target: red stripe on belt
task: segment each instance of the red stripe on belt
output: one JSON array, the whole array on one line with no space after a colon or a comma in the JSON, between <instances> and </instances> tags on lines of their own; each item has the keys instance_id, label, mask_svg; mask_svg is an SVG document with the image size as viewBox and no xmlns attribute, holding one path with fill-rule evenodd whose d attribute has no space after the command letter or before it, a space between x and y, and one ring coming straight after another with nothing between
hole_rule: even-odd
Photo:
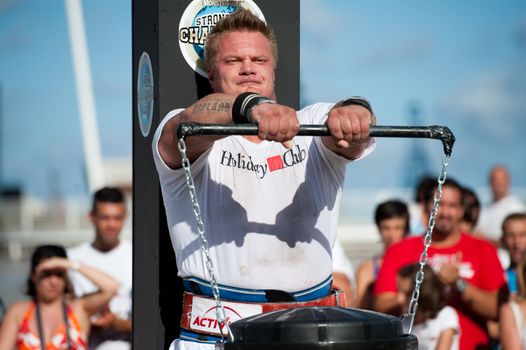
<instances>
[{"instance_id":1,"label":"red stripe on belt","mask_svg":"<svg viewBox=\"0 0 526 350\"><path fill-rule=\"evenodd\" d=\"M344 307L346 305L344 293L334 288L329 295L325 297L310 301L300 302L270 302L266 303L248 302L241 302L226 300L229 303L237 304L241 306L246 305L258 305L262 307L262 313L266 313L279 310L286 309L317 306L321 307L328 306L340 306ZM180 326L183 329L194 332L211 335L217 335L221 333L217 332L209 332L201 330L197 330L191 327L192 312L192 308L194 301L199 302L199 300L214 301L214 298L197 295L185 291L183 297L182 317Z\"/></svg>"}]
</instances>

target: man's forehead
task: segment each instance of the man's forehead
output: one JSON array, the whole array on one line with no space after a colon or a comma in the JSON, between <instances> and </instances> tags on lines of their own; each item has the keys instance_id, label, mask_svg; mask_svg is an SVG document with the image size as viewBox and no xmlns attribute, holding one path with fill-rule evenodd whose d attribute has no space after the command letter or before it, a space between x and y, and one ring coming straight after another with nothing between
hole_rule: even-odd
<instances>
[{"instance_id":1,"label":"man's forehead","mask_svg":"<svg viewBox=\"0 0 526 350\"><path fill-rule=\"evenodd\" d=\"M451 186L444 186L442 190L442 200L450 202L458 202L460 205L462 202L462 194L461 190L455 187Z\"/></svg>"},{"instance_id":2,"label":"man's forehead","mask_svg":"<svg viewBox=\"0 0 526 350\"><path fill-rule=\"evenodd\" d=\"M247 41L251 44L260 44L264 43L265 44L270 45L269 40L261 33L257 31L252 31L245 30L241 31L229 31L222 34L218 39L219 46L224 47L229 47L234 45L238 43L246 42Z\"/></svg>"},{"instance_id":3,"label":"man's forehead","mask_svg":"<svg viewBox=\"0 0 526 350\"><path fill-rule=\"evenodd\" d=\"M526 233L526 219L512 219L507 222L505 226L506 232L513 233L522 233L522 232Z\"/></svg>"}]
</instances>

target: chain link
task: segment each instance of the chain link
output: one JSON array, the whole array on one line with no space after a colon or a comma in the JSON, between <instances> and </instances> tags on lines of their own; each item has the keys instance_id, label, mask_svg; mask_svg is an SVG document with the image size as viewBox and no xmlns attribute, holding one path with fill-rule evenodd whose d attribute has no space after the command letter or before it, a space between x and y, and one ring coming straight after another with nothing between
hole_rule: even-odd
<instances>
[{"instance_id":1,"label":"chain link","mask_svg":"<svg viewBox=\"0 0 526 350\"><path fill-rule=\"evenodd\" d=\"M440 201L442 197L442 188L447 176L446 169L450 160L450 156L446 155L442 161L442 169L437 181L437 188L435 193L433 207L431 211L426 232L424 238L424 248L419 260L420 268L415 277L415 285L412 294L408 310L408 313L404 314L402 318L402 325L406 334L410 334L411 333L418 305L418 301L420 293L420 288L424 278L424 268L427 264L428 260L428 251L432 241L432 232L434 228Z\"/></svg>"},{"instance_id":2,"label":"chain link","mask_svg":"<svg viewBox=\"0 0 526 350\"><path fill-rule=\"evenodd\" d=\"M220 298L220 295L218 286L214 271L214 265L209 253L209 245L205 233L205 227L202 218L196 190L190 167L190 162L186 154L186 144L183 137L179 139L178 146L182 160L182 166L186 177L186 181L190 196L193 210L196 221L198 233L201 241L201 250L205 257L204 264L209 275L210 281L212 285L212 291L214 299L216 303L216 315L219 325L219 329L221 336L221 341L225 342L225 335L223 331L223 327L226 327L228 337L230 342L234 342L234 337L226 318L226 313Z\"/></svg>"}]
</instances>

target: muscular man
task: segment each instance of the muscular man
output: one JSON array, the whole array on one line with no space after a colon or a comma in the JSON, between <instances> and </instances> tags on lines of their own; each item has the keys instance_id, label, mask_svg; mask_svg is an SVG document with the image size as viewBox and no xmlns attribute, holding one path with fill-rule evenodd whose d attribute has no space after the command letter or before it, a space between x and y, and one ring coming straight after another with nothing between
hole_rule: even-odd
<instances>
[{"instance_id":1,"label":"muscular man","mask_svg":"<svg viewBox=\"0 0 526 350\"><path fill-rule=\"evenodd\" d=\"M359 97L337 103L318 103L297 111L278 102L274 89L277 47L272 29L247 10L239 9L216 24L207 38L205 51L209 80L214 92L188 107L169 112L156 131L153 143L153 153L160 180L170 233L178 268L192 304L191 310L187 310L184 302L181 338L173 344L176 349L207 348L203 343L217 341L219 332L214 313L199 313L198 305L215 305L201 296L210 296L209 274L203 267L203 255L177 143L176 129L181 122L218 123L229 124L236 120L258 124L258 136L219 136L191 137L186 140L187 154L190 161L215 273L223 300L253 302L255 308L240 315L244 317L260 312L265 303L272 301L289 302L292 308L297 303L322 301L329 305L332 266L331 255L338 222L339 206L346 166L351 161L365 156L373 150L374 141L369 136L369 126L373 118L369 102ZM300 124L324 124L328 125L332 137L296 137ZM192 314L189 320L185 310Z\"/></svg>"},{"instance_id":2,"label":"muscular man","mask_svg":"<svg viewBox=\"0 0 526 350\"><path fill-rule=\"evenodd\" d=\"M461 328L460 349L489 349L489 337L486 327L486 320L496 320L498 315L499 291L506 290L502 267L497 256L496 248L489 242L460 231L459 224L463 216L462 188L457 182L447 179L443 186L443 194L432 235L433 241L429 249L429 263L446 287L447 304L455 308L458 314ZM397 315L408 310L408 305L399 305L397 297L396 274L402 267L419 261L423 248L423 237L410 237L392 246L387 251L375 285L375 309L382 312L389 312ZM432 200L427 203L426 209L429 216L433 205Z\"/></svg>"}]
</instances>

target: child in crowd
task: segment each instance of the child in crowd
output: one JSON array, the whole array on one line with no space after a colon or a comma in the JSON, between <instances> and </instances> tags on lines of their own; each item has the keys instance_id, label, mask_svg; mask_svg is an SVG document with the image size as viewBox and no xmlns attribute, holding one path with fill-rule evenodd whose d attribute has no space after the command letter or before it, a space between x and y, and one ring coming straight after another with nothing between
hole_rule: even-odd
<instances>
[{"instance_id":1,"label":"child in crowd","mask_svg":"<svg viewBox=\"0 0 526 350\"><path fill-rule=\"evenodd\" d=\"M364 309L372 309L373 303L372 291L374 286L375 281L383 261L383 255L389 246L402 240L409 232L409 221L410 221L408 208L405 203L398 200L389 200L378 205L375 211L375 220L383 245L383 249L380 255L371 258L365 261L358 267L356 279L357 289L355 303L356 307Z\"/></svg>"},{"instance_id":2,"label":"child in crowd","mask_svg":"<svg viewBox=\"0 0 526 350\"><path fill-rule=\"evenodd\" d=\"M450 306L445 305L444 287L442 283L434 272L429 266L424 266L424 278L420 288L417 311L415 317L412 330L412 334L418 338L419 345L419 349L433 350L457 350L459 346L459 335L460 329L458 316L455 310ZM409 306L415 283L415 277L420 268L420 263L404 266L397 274L397 280L400 303Z\"/></svg>"}]
</instances>

